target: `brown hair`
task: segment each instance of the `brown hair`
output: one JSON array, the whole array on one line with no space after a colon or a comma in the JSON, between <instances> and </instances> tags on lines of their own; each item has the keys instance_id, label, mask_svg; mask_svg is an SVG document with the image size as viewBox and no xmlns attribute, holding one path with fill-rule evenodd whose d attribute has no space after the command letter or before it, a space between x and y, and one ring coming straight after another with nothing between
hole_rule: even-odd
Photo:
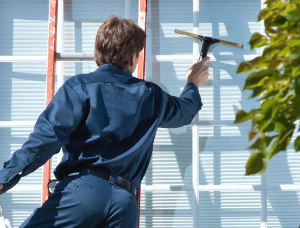
<instances>
[{"instance_id":1,"label":"brown hair","mask_svg":"<svg viewBox=\"0 0 300 228\"><path fill-rule=\"evenodd\" d=\"M117 17L110 17L102 24L98 30L95 41L94 57L98 67L104 64L110 64L115 66L123 70L129 65L130 59L134 53L138 56L139 52L143 49L145 43L146 35L143 29L142 29L132 21L128 19L121 19Z\"/></svg>"}]
</instances>

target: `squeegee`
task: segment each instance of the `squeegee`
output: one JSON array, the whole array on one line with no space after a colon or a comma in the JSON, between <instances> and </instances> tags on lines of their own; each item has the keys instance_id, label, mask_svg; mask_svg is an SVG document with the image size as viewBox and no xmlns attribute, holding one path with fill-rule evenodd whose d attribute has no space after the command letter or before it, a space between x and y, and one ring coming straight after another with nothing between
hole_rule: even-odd
<instances>
[{"instance_id":1,"label":"squeegee","mask_svg":"<svg viewBox=\"0 0 300 228\"><path fill-rule=\"evenodd\" d=\"M222 44L236 47L241 48L244 46L241 44L236 43L219 39L214 38L200 35L180 30L175 29L175 31L174 32L179 34L186 35L192 37L196 39L200 39L202 42L202 46L200 54L200 58L202 59L207 56L208 51L210 46L216 43L220 43Z\"/></svg>"}]
</instances>

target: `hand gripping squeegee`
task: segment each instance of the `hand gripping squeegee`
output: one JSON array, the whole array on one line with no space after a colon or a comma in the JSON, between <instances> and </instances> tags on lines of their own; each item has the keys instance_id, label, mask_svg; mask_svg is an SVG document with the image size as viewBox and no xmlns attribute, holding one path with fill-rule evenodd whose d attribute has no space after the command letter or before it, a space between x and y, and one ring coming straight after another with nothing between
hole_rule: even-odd
<instances>
[{"instance_id":1,"label":"hand gripping squeegee","mask_svg":"<svg viewBox=\"0 0 300 228\"><path fill-rule=\"evenodd\" d=\"M200 58L202 59L207 56L208 51L210 46L216 43L220 43L226 45L242 48L244 46L241 44L235 43L227 41L214 38L200 35L192 33L187 32L180 30L175 29L175 31L173 32L180 34L190 36L196 39L200 39L202 42L202 46L200 54Z\"/></svg>"}]
</instances>

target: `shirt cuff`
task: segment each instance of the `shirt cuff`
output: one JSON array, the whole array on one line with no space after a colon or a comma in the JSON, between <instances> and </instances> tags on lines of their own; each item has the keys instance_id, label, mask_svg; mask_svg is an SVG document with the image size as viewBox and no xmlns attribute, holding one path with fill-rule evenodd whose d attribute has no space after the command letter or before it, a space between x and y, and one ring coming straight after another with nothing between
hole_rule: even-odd
<instances>
[{"instance_id":1,"label":"shirt cuff","mask_svg":"<svg viewBox=\"0 0 300 228\"><path fill-rule=\"evenodd\" d=\"M13 176L9 175L8 171L5 169L7 162L5 162L4 165L4 169L0 171L0 184L3 184L4 188L3 187L2 193L4 193L13 187L18 183L21 178L21 173L17 174Z\"/></svg>"},{"instance_id":2,"label":"shirt cuff","mask_svg":"<svg viewBox=\"0 0 300 228\"><path fill-rule=\"evenodd\" d=\"M203 105L200 94L198 88L194 83L190 82L186 84L184 88L183 93L187 91L193 90L194 91L193 94L192 98L194 103L195 104L196 104L197 109L197 113L201 109Z\"/></svg>"}]
</instances>

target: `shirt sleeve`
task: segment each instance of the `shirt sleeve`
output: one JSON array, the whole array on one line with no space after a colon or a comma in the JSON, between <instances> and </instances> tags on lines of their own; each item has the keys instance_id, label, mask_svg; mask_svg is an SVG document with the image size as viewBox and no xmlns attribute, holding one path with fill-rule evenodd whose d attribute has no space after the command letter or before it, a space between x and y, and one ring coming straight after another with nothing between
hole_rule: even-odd
<instances>
[{"instance_id":1,"label":"shirt sleeve","mask_svg":"<svg viewBox=\"0 0 300 228\"><path fill-rule=\"evenodd\" d=\"M41 166L56 153L58 153L62 146L68 143L69 136L78 126L82 118L84 111L83 103L76 92L65 83L57 92L50 103L38 118L33 131L30 135L28 139L19 150L15 151L10 159L4 163L4 168L0 172L0 183L5 185L4 186L3 192L5 192L14 186L20 179L22 177L34 171Z\"/></svg>"},{"instance_id":2,"label":"shirt sleeve","mask_svg":"<svg viewBox=\"0 0 300 228\"><path fill-rule=\"evenodd\" d=\"M159 113L160 123L159 127L167 128L171 128L180 127L191 123L193 119L198 112L202 106L201 98L198 89L195 84L191 83L187 83L184 89L179 97L172 96L165 92L161 88L158 98L160 112Z\"/></svg>"}]
</instances>

